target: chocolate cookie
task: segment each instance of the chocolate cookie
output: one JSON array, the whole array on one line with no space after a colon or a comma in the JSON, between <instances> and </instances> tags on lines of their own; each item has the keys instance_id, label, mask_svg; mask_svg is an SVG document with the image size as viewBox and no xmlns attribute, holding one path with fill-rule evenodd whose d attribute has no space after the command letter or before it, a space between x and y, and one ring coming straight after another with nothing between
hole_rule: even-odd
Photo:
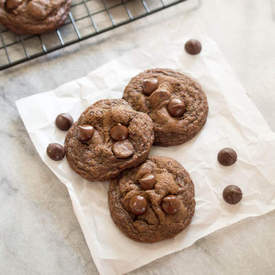
<instances>
[{"instance_id":1,"label":"chocolate cookie","mask_svg":"<svg viewBox=\"0 0 275 275\"><path fill-rule=\"evenodd\" d=\"M135 110L147 113L152 119L154 124L155 140L154 144L164 146L179 145L189 140L198 133L206 122L208 111L208 105L206 96L199 84L185 75L169 69L152 69L144 72L131 79L130 83L125 87L123 98L128 101Z\"/></svg>"},{"instance_id":2,"label":"chocolate cookie","mask_svg":"<svg viewBox=\"0 0 275 275\"><path fill-rule=\"evenodd\" d=\"M71 4L71 0L57 0L53 1L49 0L0 0L0 22L12 31L18 34L39 34L53 30L54 30L61 26L65 21L69 11Z\"/></svg>"},{"instance_id":3,"label":"chocolate cookie","mask_svg":"<svg viewBox=\"0 0 275 275\"><path fill-rule=\"evenodd\" d=\"M194 190L194 186L188 172L176 161L170 158L154 156L147 159L148 160L138 167L124 171L119 177L111 181L108 194L109 206L112 218L121 231L129 237L137 241L151 243L156 242L173 237L186 228L190 223L195 209Z\"/></svg>"},{"instance_id":4,"label":"chocolate cookie","mask_svg":"<svg viewBox=\"0 0 275 275\"><path fill-rule=\"evenodd\" d=\"M84 178L90 181L104 181L116 177L119 173L127 168L135 167L144 161L148 155L154 139L153 128L153 123L149 116L141 112L134 111L131 107L125 100L121 99L107 100L101 100L86 109L81 115L79 119L70 129L67 134L65 142L65 149L68 162L74 171Z\"/></svg>"}]
</instances>

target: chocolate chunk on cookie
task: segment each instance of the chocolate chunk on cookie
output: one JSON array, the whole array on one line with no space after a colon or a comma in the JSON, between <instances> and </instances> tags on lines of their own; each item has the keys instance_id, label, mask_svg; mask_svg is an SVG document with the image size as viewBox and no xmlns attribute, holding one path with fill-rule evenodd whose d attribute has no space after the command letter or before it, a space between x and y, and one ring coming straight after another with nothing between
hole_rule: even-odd
<instances>
[{"instance_id":1,"label":"chocolate chunk on cookie","mask_svg":"<svg viewBox=\"0 0 275 275\"><path fill-rule=\"evenodd\" d=\"M111 137L115 140L120 141L127 139L129 134L128 128L126 126L119 124L111 128L110 133L111 133Z\"/></svg>"},{"instance_id":2,"label":"chocolate chunk on cookie","mask_svg":"<svg viewBox=\"0 0 275 275\"><path fill-rule=\"evenodd\" d=\"M111 216L114 222L123 233L129 237L137 241L151 243L174 237L189 225L194 214L195 209L194 186L192 181L187 171L176 161L170 158L155 156L147 159L146 162L138 167L126 170L122 174L112 181L109 186L108 199Z\"/></svg>"},{"instance_id":3,"label":"chocolate chunk on cookie","mask_svg":"<svg viewBox=\"0 0 275 275\"><path fill-rule=\"evenodd\" d=\"M155 140L154 144L164 146L179 145L191 139L201 130L207 119L208 109L208 105L206 96L199 84L185 75L169 69L151 69L139 74L133 78L131 80L125 89L123 97L134 109L148 114L152 119L154 124Z\"/></svg>"},{"instance_id":4,"label":"chocolate chunk on cookie","mask_svg":"<svg viewBox=\"0 0 275 275\"><path fill-rule=\"evenodd\" d=\"M69 12L71 4L71 0L57 0L53 1L49 0L2 0L0 3L0 22L12 31L18 34L39 34L53 30L59 28L65 21Z\"/></svg>"},{"instance_id":5,"label":"chocolate chunk on cookie","mask_svg":"<svg viewBox=\"0 0 275 275\"><path fill-rule=\"evenodd\" d=\"M121 158L122 159L127 158L133 155L135 150L132 144L129 140L122 140L124 141L119 141L113 144L113 145L112 149L114 154L117 158Z\"/></svg>"},{"instance_id":6,"label":"chocolate chunk on cookie","mask_svg":"<svg viewBox=\"0 0 275 275\"><path fill-rule=\"evenodd\" d=\"M147 114L133 110L129 104L125 100L121 99L108 100L106 99L97 102L86 109L81 115L79 119L70 129L67 134L65 141L65 147L67 160L74 171L84 178L90 181L104 181L118 176L120 172L128 168L134 167L140 164L147 158L153 142L154 137L152 120Z\"/></svg>"},{"instance_id":7,"label":"chocolate chunk on cookie","mask_svg":"<svg viewBox=\"0 0 275 275\"><path fill-rule=\"evenodd\" d=\"M77 130L77 139L81 142L85 142L90 140L93 136L95 131L93 126L86 124L88 125L78 125Z\"/></svg>"}]
</instances>

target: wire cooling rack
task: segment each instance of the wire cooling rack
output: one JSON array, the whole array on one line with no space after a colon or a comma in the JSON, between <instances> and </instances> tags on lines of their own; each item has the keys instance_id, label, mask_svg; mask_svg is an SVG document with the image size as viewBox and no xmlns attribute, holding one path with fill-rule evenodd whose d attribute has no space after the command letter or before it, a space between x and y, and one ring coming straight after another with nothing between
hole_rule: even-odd
<instances>
[{"instance_id":1,"label":"wire cooling rack","mask_svg":"<svg viewBox=\"0 0 275 275\"><path fill-rule=\"evenodd\" d=\"M73 0L72 3L71 11L64 25L54 32L41 35L37 35L19 36L9 31L0 24L0 71L46 54L75 43L97 35L149 15L187 0L131 0L127 1L123 0Z\"/></svg>"}]
</instances>

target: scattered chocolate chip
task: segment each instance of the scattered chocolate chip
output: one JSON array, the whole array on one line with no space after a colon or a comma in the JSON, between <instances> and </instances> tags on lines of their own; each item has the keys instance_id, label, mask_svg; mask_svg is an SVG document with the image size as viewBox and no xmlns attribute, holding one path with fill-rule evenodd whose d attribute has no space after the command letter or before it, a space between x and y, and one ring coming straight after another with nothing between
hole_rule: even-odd
<instances>
[{"instance_id":1,"label":"scattered chocolate chip","mask_svg":"<svg viewBox=\"0 0 275 275\"><path fill-rule=\"evenodd\" d=\"M180 99L176 98L172 98L169 102L167 107L168 111L169 112L171 116L175 117L179 117L183 115L185 111L185 106L184 102Z\"/></svg>"},{"instance_id":2,"label":"scattered chocolate chip","mask_svg":"<svg viewBox=\"0 0 275 275\"><path fill-rule=\"evenodd\" d=\"M140 185L143 190L146 190L153 189L154 186L156 182L156 179L154 175L152 174L147 174L145 175L141 178L138 180Z\"/></svg>"},{"instance_id":3,"label":"scattered chocolate chip","mask_svg":"<svg viewBox=\"0 0 275 275\"><path fill-rule=\"evenodd\" d=\"M77 132L78 130L77 135L77 137L79 141L83 142L87 141L92 138L93 135L95 130L94 131L94 127L90 125L80 125L79 127L78 125Z\"/></svg>"},{"instance_id":4,"label":"scattered chocolate chip","mask_svg":"<svg viewBox=\"0 0 275 275\"><path fill-rule=\"evenodd\" d=\"M219 151L217 159L218 159L219 163L225 166L229 166L235 163L237 159L237 153L231 148L225 148L220 151Z\"/></svg>"},{"instance_id":5,"label":"scattered chocolate chip","mask_svg":"<svg viewBox=\"0 0 275 275\"><path fill-rule=\"evenodd\" d=\"M10 12L15 9L20 5L22 4L23 0L7 0L5 3L5 9L9 12Z\"/></svg>"},{"instance_id":6,"label":"scattered chocolate chip","mask_svg":"<svg viewBox=\"0 0 275 275\"><path fill-rule=\"evenodd\" d=\"M162 201L162 207L164 211L168 214L173 214L177 213L181 206L181 202L180 201L176 196L172 195L167 195L169 196L164 197Z\"/></svg>"},{"instance_id":7,"label":"scattered chocolate chip","mask_svg":"<svg viewBox=\"0 0 275 275\"><path fill-rule=\"evenodd\" d=\"M143 196L139 195L132 197L130 201L129 206L130 208L132 213L136 215L141 215L145 213L147 209L147 201Z\"/></svg>"},{"instance_id":8,"label":"scattered chocolate chip","mask_svg":"<svg viewBox=\"0 0 275 275\"><path fill-rule=\"evenodd\" d=\"M127 139L128 137L129 132L127 127L123 125L119 124L111 128L110 132L111 136L114 140L119 141Z\"/></svg>"},{"instance_id":9,"label":"scattered chocolate chip","mask_svg":"<svg viewBox=\"0 0 275 275\"><path fill-rule=\"evenodd\" d=\"M171 97L171 93L167 89L161 88L163 89L159 89L153 92L149 98L150 104L151 102L152 107L156 107L162 103L162 102L167 100Z\"/></svg>"},{"instance_id":10,"label":"scattered chocolate chip","mask_svg":"<svg viewBox=\"0 0 275 275\"><path fill-rule=\"evenodd\" d=\"M158 88L158 79L156 78L150 78L152 79L147 79L143 80L143 92L145 95L149 95Z\"/></svg>"},{"instance_id":11,"label":"scattered chocolate chip","mask_svg":"<svg viewBox=\"0 0 275 275\"><path fill-rule=\"evenodd\" d=\"M223 191L223 197L226 202L230 204L237 204L242 198L242 192L240 188L238 186L234 185L228 185Z\"/></svg>"},{"instance_id":12,"label":"scattered chocolate chip","mask_svg":"<svg viewBox=\"0 0 275 275\"><path fill-rule=\"evenodd\" d=\"M73 123L73 119L71 115L67 113L61 113L63 114L59 114L56 118L56 121L55 122L57 127L61 130L66 131L71 127Z\"/></svg>"},{"instance_id":13,"label":"scattered chocolate chip","mask_svg":"<svg viewBox=\"0 0 275 275\"><path fill-rule=\"evenodd\" d=\"M185 48L186 52L192 55L195 55L200 53L201 51L202 46L201 45L200 41L199 41L195 39L192 39L188 40L185 44Z\"/></svg>"},{"instance_id":14,"label":"scattered chocolate chip","mask_svg":"<svg viewBox=\"0 0 275 275\"><path fill-rule=\"evenodd\" d=\"M114 143L112 148L113 152L117 158L123 158L121 159L127 158L133 155L134 153L134 148L131 142L127 139L122 141L116 141L118 142Z\"/></svg>"},{"instance_id":15,"label":"scattered chocolate chip","mask_svg":"<svg viewBox=\"0 0 275 275\"><path fill-rule=\"evenodd\" d=\"M47 150L47 155L53 160L58 161L63 159L65 155L65 151L64 146L61 145L57 143L52 143L48 145Z\"/></svg>"}]
</instances>

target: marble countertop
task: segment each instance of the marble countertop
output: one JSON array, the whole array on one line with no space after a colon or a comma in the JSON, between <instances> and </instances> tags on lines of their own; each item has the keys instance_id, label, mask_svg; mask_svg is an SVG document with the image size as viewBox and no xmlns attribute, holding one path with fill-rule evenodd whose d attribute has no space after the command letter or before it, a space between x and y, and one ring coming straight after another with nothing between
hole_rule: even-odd
<instances>
[{"instance_id":1,"label":"marble countertop","mask_svg":"<svg viewBox=\"0 0 275 275\"><path fill-rule=\"evenodd\" d=\"M118 56L148 42L148 38L160 33L172 32L175 26L188 26L187 22L195 25L198 21L202 22L208 35L216 40L250 97L259 109L271 127L275 132L275 53L275 4L273 0L264 1L254 0L218 0L195 2L191 0L189 4L184 3L92 39L17 67L0 72L0 113L1 117L0 136L0 172L0 273L11 275L54 274L63 275L98 274L73 211L69 196L66 189L40 160L25 130L14 103L19 98L52 89L63 83L84 76L90 71ZM198 241L192 246L180 252L158 260L131 273L132 274L169 274L172 265L177 274L205 274L250 274L275 274L275 211L257 218L251 218L210 235ZM183 28L182 33L189 31ZM190 5L191 1L196 4Z\"/></svg>"}]
</instances>

